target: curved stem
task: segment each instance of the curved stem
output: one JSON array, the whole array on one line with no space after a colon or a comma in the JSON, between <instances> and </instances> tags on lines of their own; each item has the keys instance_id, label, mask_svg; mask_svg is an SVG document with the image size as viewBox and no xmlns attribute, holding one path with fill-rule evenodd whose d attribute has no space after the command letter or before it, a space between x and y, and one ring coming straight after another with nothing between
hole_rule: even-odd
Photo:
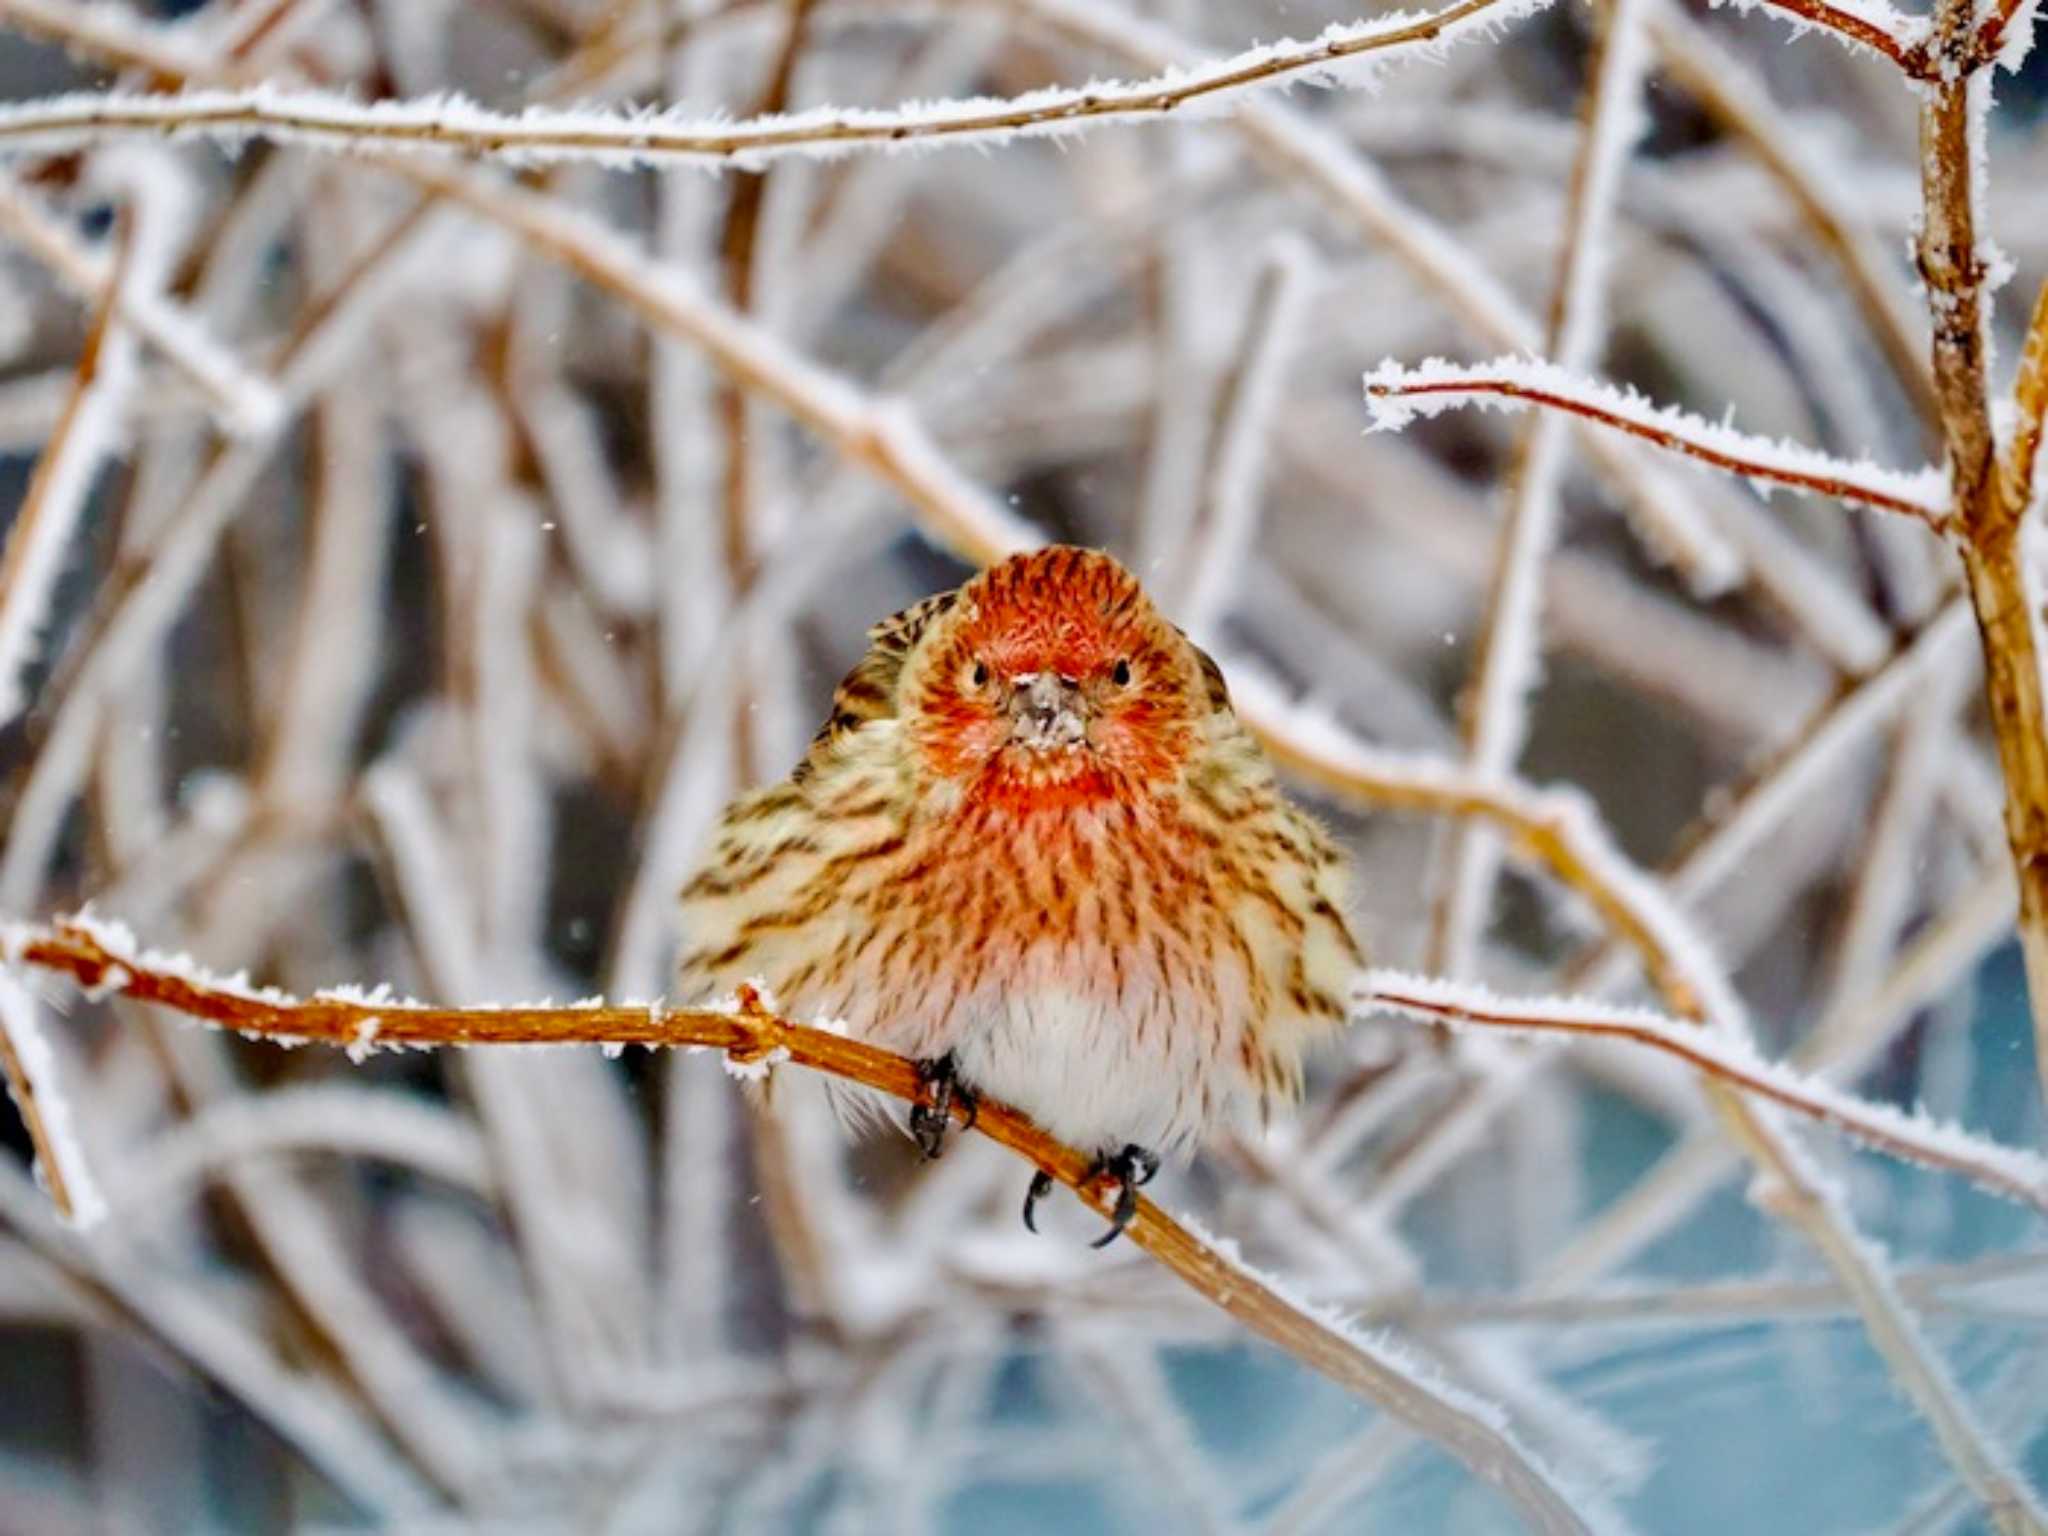
<instances>
[{"instance_id":1,"label":"curved stem","mask_svg":"<svg viewBox=\"0 0 2048 1536\"><path fill-rule=\"evenodd\" d=\"M362 1053L384 1047L598 1044L719 1049L737 1075L756 1076L783 1061L865 1086L915 1103L922 1088L913 1062L863 1042L778 1017L748 988L733 1010L614 1007L546 1008L440 1008L319 995L304 1000L211 978L187 963L137 951L120 929L76 918L53 926L0 930L0 949L10 961L64 974L82 985L165 1007L249 1037L294 1043L314 1042ZM1556 1485L1483 1406L1431 1383L1384 1346L1318 1319L1284 1297L1268 1282L1141 1196L1126 1233L1134 1243L1255 1334L1433 1440L1512 1501L1534 1530L1554 1536L1590 1530ZM1116 1180L1096 1173L1094 1158L1055 1141L1020 1113L983 1098L972 1127L1067 1186L1100 1214L1110 1215L1118 1192ZM968 1107L956 1101L950 1112L965 1124Z\"/></svg>"}]
</instances>

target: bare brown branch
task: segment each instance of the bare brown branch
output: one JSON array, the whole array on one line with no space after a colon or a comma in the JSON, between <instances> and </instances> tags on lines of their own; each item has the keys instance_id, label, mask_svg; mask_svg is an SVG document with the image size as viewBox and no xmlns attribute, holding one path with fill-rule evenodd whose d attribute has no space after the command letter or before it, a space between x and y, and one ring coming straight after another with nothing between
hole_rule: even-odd
<instances>
[{"instance_id":1,"label":"bare brown branch","mask_svg":"<svg viewBox=\"0 0 2048 1536\"><path fill-rule=\"evenodd\" d=\"M2025 343L2022 348L2014 392L2016 419L2013 434L2002 469L2001 495L2006 505L2022 516L2031 507L2040 445L2048 412L2048 279L2044 281L2037 295Z\"/></svg>"},{"instance_id":2,"label":"bare brown branch","mask_svg":"<svg viewBox=\"0 0 2048 1536\"><path fill-rule=\"evenodd\" d=\"M1822 0L1764 0L1765 5L1802 23L1827 30L1847 41L1869 49L1887 58L1912 78L1924 78L1928 67L1924 52L1914 40L1901 35L1899 31Z\"/></svg>"},{"instance_id":3,"label":"bare brown branch","mask_svg":"<svg viewBox=\"0 0 2048 1536\"><path fill-rule=\"evenodd\" d=\"M2006 791L2006 831L2020 891L2020 930L2043 1091L2048 1094L2048 708L2035 625L2030 616L2019 529L2028 488L2011 473L1999 473L1988 385L1988 270L1979 246L1978 172L1990 80L1959 66L1927 90L1921 106L1920 163L1924 213L1916 252L1933 322L1933 369L1946 437L1958 540L1984 651L1986 699L1996 735ZM1937 12L1935 44L1943 57L1966 64L1974 24L1971 0L1944 0ZM2038 356L2030 335L2021 384L2031 397L2040 394ZM2023 419L2009 466L2016 471L2028 427Z\"/></svg>"}]
</instances>

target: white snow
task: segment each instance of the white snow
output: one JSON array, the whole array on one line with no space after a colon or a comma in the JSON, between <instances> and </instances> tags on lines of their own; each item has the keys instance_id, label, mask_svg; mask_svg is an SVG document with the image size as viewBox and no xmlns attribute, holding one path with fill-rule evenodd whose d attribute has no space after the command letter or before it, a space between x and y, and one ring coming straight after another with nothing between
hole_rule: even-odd
<instances>
[{"instance_id":1,"label":"white snow","mask_svg":"<svg viewBox=\"0 0 2048 1536\"><path fill-rule=\"evenodd\" d=\"M1507 998L1480 986L1386 970L1373 970L1358 979L1357 1001L1362 1008L1376 1008L1452 1027L1550 1040L1569 1035L1630 1041L1709 1062L1714 1074L1753 1091L1761 1088L1777 1104L1824 1121L1878 1150L1967 1176L1994 1192L2048 1210L2048 1159L2030 1150L2003 1146L1926 1115L1864 1099L1761 1056L1746 1039L1643 1009L1620 1007L1585 998Z\"/></svg>"},{"instance_id":2,"label":"white snow","mask_svg":"<svg viewBox=\"0 0 2048 1536\"><path fill-rule=\"evenodd\" d=\"M766 1080L774 1068L790 1059L790 1054L786 1047L778 1045L760 1056L742 1060L727 1052L721 1058L724 1069L735 1080L757 1084Z\"/></svg>"},{"instance_id":3,"label":"white snow","mask_svg":"<svg viewBox=\"0 0 2048 1536\"><path fill-rule=\"evenodd\" d=\"M346 1054L351 1063L361 1066L378 1048L377 1043L381 1032L382 1021L377 1015L370 1015L359 1021L350 1042L346 1048Z\"/></svg>"},{"instance_id":4,"label":"white snow","mask_svg":"<svg viewBox=\"0 0 2048 1536\"><path fill-rule=\"evenodd\" d=\"M71 1225L81 1228L92 1228L105 1218L107 1206L81 1144L70 1102L62 1092L56 1052L40 1028L40 1004L28 988L7 969L0 969L0 1026L23 1073L61 1182L69 1197ZM50 1185L50 1171L38 1167L38 1178L47 1191Z\"/></svg>"},{"instance_id":5,"label":"white snow","mask_svg":"<svg viewBox=\"0 0 2048 1536\"><path fill-rule=\"evenodd\" d=\"M1931 31L1929 20L1899 11L1882 0L1816 0L1816 11L1861 23L1885 35L1903 49L1913 47ZM1876 53L1883 58L1883 52L1840 28L1809 19L1784 7L1778 0L1709 0L1709 4L1743 13L1762 12L1790 24L1795 38L1814 33L1830 37L1852 49Z\"/></svg>"},{"instance_id":6,"label":"white snow","mask_svg":"<svg viewBox=\"0 0 2048 1536\"><path fill-rule=\"evenodd\" d=\"M1459 41L1484 37L1547 6L1550 0L1466 0L1437 13L1392 12L1368 21L1332 24L1313 39L1279 41L1198 66L1168 68L1150 79L1043 88L1008 98L981 97L905 104L891 110L824 108L738 120L666 110L534 106L517 113L495 112L454 93L366 103L335 93L261 83L241 89L198 89L175 93L77 92L0 108L0 150L64 154L116 137L205 138L233 147L256 138L310 148L490 157L521 165L580 162L621 169L660 164L757 169L789 155L829 159L864 149L900 151L964 142L995 148L1018 139L1067 136L1100 122L1214 114L1248 91L1293 84L1369 85L1392 59L1438 59Z\"/></svg>"},{"instance_id":7,"label":"white snow","mask_svg":"<svg viewBox=\"0 0 2048 1536\"><path fill-rule=\"evenodd\" d=\"M1560 408L1641 437L1749 480L1760 495L1782 485L1805 493L1830 495L1941 525L1948 516L1946 475L1933 468L1909 471L1838 459L1800 444L1743 433L1725 423L1714 423L1677 407L1658 406L1634 390L1588 378L1539 359L1509 355L1471 366L1433 357L1412 368L1390 359L1364 376L1374 430L1399 430L1418 417L1469 404L1514 411L1536 405Z\"/></svg>"}]
</instances>

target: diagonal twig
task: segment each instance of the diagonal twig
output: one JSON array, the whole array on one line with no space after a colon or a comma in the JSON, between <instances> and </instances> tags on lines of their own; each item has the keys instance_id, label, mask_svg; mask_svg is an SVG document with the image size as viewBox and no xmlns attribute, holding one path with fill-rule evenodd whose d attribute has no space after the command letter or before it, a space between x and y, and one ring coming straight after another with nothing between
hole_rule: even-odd
<instances>
[{"instance_id":1,"label":"diagonal twig","mask_svg":"<svg viewBox=\"0 0 2048 1536\"><path fill-rule=\"evenodd\" d=\"M1861 1098L1760 1056L1747 1042L1714 1036L1648 1010L1613 1007L1578 998L1506 999L1472 987L1380 969L1360 981L1359 1003L1437 1024L1533 1037L1564 1037L1626 1042L1672 1056L1699 1072L1842 1131L1855 1140L1901 1159L1960 1175L2004 1197L2048 1213L2048 1160L2029 1151L1987 1142L1955 1127Z\"/></svg>"},{"instance_id":2,"label":"diagonal twig","mask_svg":"<svg viewBox=\"0 0 2048 1536\"><path fill-rule=\"evenodd\" d=\"M1939 471L1906 472L1840 460L1801 445L1773 441L1710 422L1674 407L1658 407L1635 393L1534 360L1508 357L1466 367L1434 359L1412 369L1390 361L1366 375L1366 391L1377 427L1396 430L1413 418L1468 403L1492 404L1508 409L1537 406L1581 417L1758 484L1787 487L1917 519L1939 531L1947 529L1949 516Z\"/></svg>"},{"instance_id":3,"label":"diagonal twig","mask_svg":"<svg viewBox=\"0 0 2048 1536\"><path fill-rule=\"evenodd\" d=\"M211 977L184 960L143 951L117 926L79 917L50 926L12 927L0 935L7 961L66 975L81 985L161 1006L248 1037L366 1051L403 1047L597 1044L721 1050L736 1075L756 1078L784 1061L915 1102L923 1090L911 1061L837 1033L778 1017L748 988L731 1009L666 1010L643 1007L438 1008L357 994L322 993L306 999ZM1423 1378L1389 1349L1295 1303L1220 1246L1142 1197L1127 1233L1134 1243L1259 1336L1351 1391L1366 1397L1456 1455L1479 1479L1503 1491L1538 1532L1575 1533L1589 1529L1557 1486L1482 1406ZM1105 1217L1114 1209L1117 1186L1087 1155L1054 1141L1022 1115L983 1099L973 1128L1053 1176ZM950 1111L964 1123L970 1112L957 1101Z\"/></svg>"}]
</instances>

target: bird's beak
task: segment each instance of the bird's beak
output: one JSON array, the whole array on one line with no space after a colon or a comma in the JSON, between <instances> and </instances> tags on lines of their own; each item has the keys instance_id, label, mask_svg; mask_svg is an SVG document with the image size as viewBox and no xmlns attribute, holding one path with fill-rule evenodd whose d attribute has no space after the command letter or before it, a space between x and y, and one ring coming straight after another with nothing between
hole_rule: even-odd
<instances>
[{"instance_id":1,"label":"bird's beak","mask_svg":"<svg viewBox=\"0 0 2048 1536\"><path fill-rule=\"evenodd\" d=\"M1018 674L1009 695L1009 711L1012 721L1012 740L1022 746L1042 751L1077 745L1085 740L1086 726L1078 682L1055 673Z\"/></svg>"}]
</instances>

